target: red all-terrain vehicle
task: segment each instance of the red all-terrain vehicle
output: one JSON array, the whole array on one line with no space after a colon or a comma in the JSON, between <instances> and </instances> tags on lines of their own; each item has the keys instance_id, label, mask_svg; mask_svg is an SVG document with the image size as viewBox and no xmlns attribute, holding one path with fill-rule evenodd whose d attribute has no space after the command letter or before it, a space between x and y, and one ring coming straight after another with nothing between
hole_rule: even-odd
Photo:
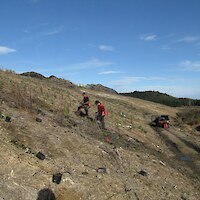
<instances>
[{"instance_id":1,"label":"red all-terrain vehicle","mask_svg":"<svg viewBox=\"0 0 200 200\"><path fill-rule=\"evenodd\" d=\"M170 128L168 127L172 124L171 123L170 119L168 115L163 115L156 117L151 123L152 126L154 126L166 128Z\"/></svg>"}]
</instances>

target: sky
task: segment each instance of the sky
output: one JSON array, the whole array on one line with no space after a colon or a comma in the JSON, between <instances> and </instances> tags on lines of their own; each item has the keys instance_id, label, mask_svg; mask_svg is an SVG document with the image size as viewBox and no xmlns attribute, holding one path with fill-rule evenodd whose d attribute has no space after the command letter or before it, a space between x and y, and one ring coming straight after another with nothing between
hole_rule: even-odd
<instances>
[{"instance_id":1,"label":"sky","mask_svg":"<svg viewBox=\"0 0 200 200\"><path fill-rule=\"evenodd\" d=\"M13 70L17 73L32 71L40 73L46 76L52 75L69 80L78 85L95 84L100 84L112 88L118 92L149 91L157 91L177 97L184 97L200 99L200 0L0 0L0 69L6 69Z\"/></svg>"}]
</instances>

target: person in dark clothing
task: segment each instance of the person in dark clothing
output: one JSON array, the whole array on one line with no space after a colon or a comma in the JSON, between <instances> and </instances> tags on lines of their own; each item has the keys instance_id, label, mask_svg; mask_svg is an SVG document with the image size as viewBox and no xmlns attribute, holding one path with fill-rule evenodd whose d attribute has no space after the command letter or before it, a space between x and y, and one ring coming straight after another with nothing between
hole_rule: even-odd
<instances>
[{"instance_id":1,"label":"person in dark clothing","mask_svg":"<svg viewBox=\"0 0 200 200\"><path fill-rule=\"evenodd\" d=\"M101 129L105 129L105 125L104 118L106 113L104 105L99 101L97 100L96 99L95 103L97 106L97 110L98 108L96 118L98 124Z\"/></svg>"},{"instance_id":2,"label":"person in dark clothing","mask_svg":"<svg viewBox=\"0 0 200 200\"><path fill-rule=\"evenodd\" d=\"M77 111L78 111L82 110L80 109L83 108L85 112L85 116L88 116L88 112L90 104L89 106L89 98L84 91L83 93L82 93L83 97L83 101L82 101L80 106L79 106Z\"/></svg>"}]
</instances>

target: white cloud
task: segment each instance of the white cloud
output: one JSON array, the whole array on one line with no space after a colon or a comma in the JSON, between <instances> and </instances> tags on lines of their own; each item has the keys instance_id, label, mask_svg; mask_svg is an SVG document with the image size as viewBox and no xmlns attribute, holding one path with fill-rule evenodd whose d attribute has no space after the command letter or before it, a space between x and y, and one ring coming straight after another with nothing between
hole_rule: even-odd
<instances>
[{"instance_id":1,"label":"white cloud","mask_svg":"<svg viewBox=\"0 0 200 200\"><path fill-rule=\"evenodd\" d=\"M145 34L141 36L140 35L140 39L146 41L153 41L157 40L157 35L153 34Z\"/></svg>"},{"instance_id":2,"label":"white cloud","mask_svg":"<svg viewBox=\"0 0 200 200\"><path fill-rule=\"evenodd\" d=\"M112 46L106 45L99 45L99 47L97 47L101 50L106 51L114 51L114 48Z\"/></svg>"},{"instance_id":3,"label":"white cloud","mask_svg":"<svg viewBox=\"0 0 200 200\"><path fill-rule=\"evenodd\" d=\"M9 48L4 46L0 46L0 55L8 54L9 53L16 52L16 50L14 49Z\"/></svg>"},{"instance_id":4,"label":"white cloud","mask_svg":"<svg viewBox=\"0 0 200 200\"><path fill-rule=\"evenodd\" d=\"M122 79L109 82L109 84L113 85L118 86L128 85L134 82L138 82L138 79L135 77L124 77L126 78L122 78Z\"/></svg>"},{"instance_id":5,"label":"white cloud","mask_svg":"<svg viewBox=\"0 0 200 200\"><path fill-rule=\"evenodd\" d=\"M103 67L109 66L113 64L112 62L106 61L102 61L96 58L92 58L92 59L85 62L77 63L73 64L69 64L65 66L56 68L57 69L39 69L39 67L37 71L40 73L49 72L47 73L54 72L59 72L79 70L94 68Z\"/></svg>"},{"instance_id":6,"label":"white cloud","mask_svg":"<svg viewBox=\"0 0 200 200\"><path fill-rule=\"evenodd\" d=\"M103 75L114 74L118 74L123 72L117 71L103 71L98 73L99 75Z\"/></svg>"},{"instance_id":7,"label":"white cloud","mask_svg":"<svg viewBox=\"0 0 200 200\"><path fill-rule=\"evenodd\" d=\"M178 40L177 41L177 42L181 42L190 43L196 42L200 40L200 37L198 36L187 36L182 38Z\"/></svg>"},{"instance_id":8,"label":"white cloud","mask_svg":"<svg viewBox=\"0 0 200 200\"><path fill-rule=\"evenodd\" d=\"M182 70L189 71L195 71L200 72L200 61L193 62L189 60L184 60L186 61L182 61L179 65L182 69Z\"/></svg>"},{"instance_id":9,"label":"white cloud","mask_svg":"<svg viewBox=\"0 0 200 200\"><path fill-rule=\"evenodd\" d=\"M67 67L65 68L75 69L79 69L92 68L96 67L109 66L113 64L112 62L108 62L102 61L96 58L94 58L90 60L85 62L75 64L71 65L70 65Z\"/></svg>"},{"instance_id":10,"label":"white cloud","mask_svg":"<svg viewBox=\"0 0 200 200\"><path fill-rule=\"evenodd\" d=\"M39 28L40 30L44 28L45 28L51 24L48 22L44 22L42 23L34 24L25 28L23 32L27 33L32 32L36 30L38 31Z\"/></svg>"},{"instance_id":11,"label":"white cloud","mask_svg":"<svg viewBox=\"0 0 200 200\"><path fill-rule=\"evenodd\" d=\"M166 78L160 77L125 77L119 80L113 81L112 81L108 84L110 84L118 86L127 85L128 85L135 82L146 81L154 81L163 80Z\"/></svg>"},{"instance_id":12,"label":"white cloud","mask_svg":"<svg viewBox=\"0 0 200 200\"><path fill-rule=\"evenodd\" d=\"M162 46L161 49L164 50L170 50L171 48L169 46L165 45L166 46Z\"/></svg>"},{"instance_id":13,"label":"white cloud","mask_svg":"<svg viewBox=\"0 0 200 200\"><path fill-rule=\"evenodd\" d=\"M52 30L41 33L41 36L49 36L58 34L62 32L64 28L65 27L62 26L58 27Z\"/></svg>"},{"instance_id":14,"label":"white cloud","mask_svg":"<svg viewBox=\"0 0 200 200\"><path fill-rule=\"evenodd\" d=\"M57 35L55 34L61 34L59 33L63 32L64 28L64 26L60 26L52 29L41 31L34 35L27 34L30 35L26 37L19 42L22 42L28 41L32 40L45 37ZM26 33L32 33L34 29L34 33L35 31L35 30L43 28L43 27L49 25L46 23L43 24L39 24L28 28L23 31Z\"/></svg>"}]
</instances>

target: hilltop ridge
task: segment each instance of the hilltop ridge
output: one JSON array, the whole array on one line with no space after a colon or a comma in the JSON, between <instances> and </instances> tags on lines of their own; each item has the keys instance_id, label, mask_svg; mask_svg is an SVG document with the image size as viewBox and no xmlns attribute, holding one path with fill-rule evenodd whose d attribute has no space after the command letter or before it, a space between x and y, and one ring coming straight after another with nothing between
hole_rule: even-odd
<instances>
[{"instance_id":1,"label":"hilltop ridge","mask_svg":"<svg viewBox=\"0 0 200 200\"><path fill-rule=\"evenodd\" d=\"M94 90L105 92L109 93L118 94L117 91L113 90L115 89L109 88L100 84L87 84L86 87L87 88Z\"/></svg>"},{"instance_id":2,"label":"hilltop ridge","mask_svg":"<svg viewBox=\"0 0 200 200\"><path fill-rule=\"evenodd\" d=\"M177 98L167 94L161 93L158 91L133 91L135 92L125 93L120 93L121 95L133 97L150 101L163 104L166 105L174 107L181 106L200 106L200 100L196 99L186 98Z\"/></svg>"},{"instance_id":3,"label":"hilltop ridge","mask_svg":"<svg viewBox=\"0 0 200 200\"><path fill-rule=\"evenodd\" d=\"M200 134L196 128L200 125L200 120L198 116L200 109L196 107L175 108L135 98L123 96L113 93L75 86L71 87L56 81L51 81L57 77L39 79L20 75L7 71L0 71L0 112L1 116L0 123L0 154L1 160L0 171L2 175L0 193L0 199L21 200L30 200L37 199L39 191L47 187L54 193L57 200L76 200L81 199L85 200L92 199L102 200L113 199L117 200L160 199L178 199L197 200L200 194L199 187L200 165L199 161L200 145ZM74 114L82 98L82 89L89 95L92 106L89 111L90 116L95 119L96 107L94 103L97 98L105 105L108 115L105 119L107 131L99 129L97 123L86 118L79 117ZM162 114L168 114L173 122L172 126L168 129L151 127L150 123L154 117ZM63 175L60 184L52 182L53 175L59 173ZM36 157L38 151L45 155L45 159L41 160ZM194 113L195 118L190 117L189 113Z\"/></svg>"}]
</instances>

